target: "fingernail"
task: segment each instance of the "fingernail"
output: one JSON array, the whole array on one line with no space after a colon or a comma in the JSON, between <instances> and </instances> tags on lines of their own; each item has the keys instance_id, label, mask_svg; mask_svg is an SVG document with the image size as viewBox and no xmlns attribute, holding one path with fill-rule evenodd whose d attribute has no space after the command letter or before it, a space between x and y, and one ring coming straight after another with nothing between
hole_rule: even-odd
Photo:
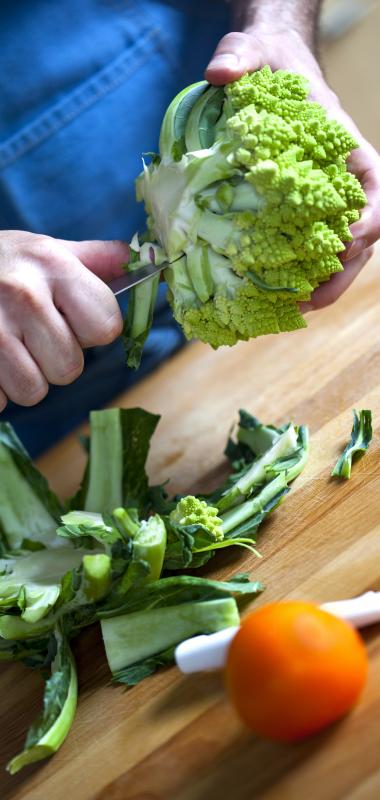
<instances>
[{"instance_id":1,"label":"fingernail","mask_svg":"<svg viewBox=\"0 0 380 800\"><path fill-rule=\"evenodd\" d=\"M223 69L227 68L230 69L234 69L238 66L239 58L235 54L229 53L223 53L215 56L210 63L208 68Z\"/></svg>"},{"instance_id":2,"label":"fingernail","mask_svg":"<svg viewBox=\"0 0 380 800\"><path fill-rule=\"evenodd\" d=\"M358 255L367 247L367 241L363 238L357 238L352 243L342 255L343 260L351 259Z\"/></svg>"}]
</instances>

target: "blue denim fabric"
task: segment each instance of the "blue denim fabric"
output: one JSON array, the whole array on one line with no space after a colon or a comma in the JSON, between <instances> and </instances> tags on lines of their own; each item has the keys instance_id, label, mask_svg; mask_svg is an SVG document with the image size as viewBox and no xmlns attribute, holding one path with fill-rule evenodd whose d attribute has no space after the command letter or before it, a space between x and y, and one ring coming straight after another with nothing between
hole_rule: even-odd
<instances>
[{"instance_id":1,"label":"blue denim fabric","mask_svg":"<svg viewBox=\"0 0 380 800\"><path fill-rule=\"evenodd\" d=\"M69 239L128 239L145 224L143 209L135 203L134 180L141 168L141 153L156 150L161 117L172 96L184 86L199 79L219 38L228 30L229 6L222 0L63 0L58 4L48 0L3 0L0 7L0 226L4 229L22 229ZM83 419L90 409L101 405L142 376L183 343L183 338L168 312L161 287L154 327L147 344L141 371L136 374L127 369L120 343L87 352L85 374L69 387L55 387L39 406L29 410L10 405L0 418L10 420L34 456Z\"/></svg>"}]
</instances>

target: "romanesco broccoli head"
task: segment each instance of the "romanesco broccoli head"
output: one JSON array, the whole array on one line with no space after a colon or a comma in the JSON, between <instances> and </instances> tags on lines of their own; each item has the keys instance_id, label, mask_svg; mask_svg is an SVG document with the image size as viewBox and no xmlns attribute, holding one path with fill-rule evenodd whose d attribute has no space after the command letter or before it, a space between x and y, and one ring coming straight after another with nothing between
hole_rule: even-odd
<instances>
[{"instance_id":1,"label":"romanesco broccoli head","mask_svg":"<svg viewBox=\"0 0 380 800\"><path fill-rule=\"evenodd\" d=\"M207 504L206 501L201 500L194 496L189 495L181 499L174 510L170 513L170 521L176 524L185 525L202 525L213 536L215 540L223 540L222 521L218 516L218 509Z\"/></svg>"},{"instance_id":2,"label":"romanesco broccoli head","mask_svg":"<svg viewBox=\"0 0 380 800\"><path fill-rule=\"evenodd\" d=\"M346 160L356 143L351 134L320 105L308 99L308 82L300 75L266 67L223 87L213 87L204 82L189 87L174 99L166 113L161 130L160 153L144 171L137 181L139 199L143 199L149 216L147 236L171 264L165 271L174 315L189 339L196 337L216 347L263 334L291 330L306 326L297 303L307 300L318 285L343 268L338 256L351 238L349 225L357 219L366 199L359 181L347 169Z\"/></svg>"}]
</instances>

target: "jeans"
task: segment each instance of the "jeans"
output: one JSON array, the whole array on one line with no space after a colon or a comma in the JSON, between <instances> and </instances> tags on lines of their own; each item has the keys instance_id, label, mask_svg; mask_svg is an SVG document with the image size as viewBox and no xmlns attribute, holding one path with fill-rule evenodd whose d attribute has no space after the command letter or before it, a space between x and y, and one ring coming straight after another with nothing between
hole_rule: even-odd
<instances>
[{"instance_id":1,"label":"jeans","mask_svg":"<svg viewBox=\"0 0 380 800\"><path fill-rule=\"evenodd\" d=\"M186 85L199 79L219 39L229 28L229 5L221 0L82 0L63 0L59 4L44 0L2 0L0 14L0 228L28 230L66 239L130 239L135 231L144 229L144 210L135 200L134 180L141 169L141 153L157 150L161 118L173 95ZM44 401L34 408L22 408L10 403L0 419L11 421L33 457L39 454L85 418L89 411L110 401L115 395L138 380L183 344L183 337L165 303L164 288L160 288L154 324L146 345L141 368L136 374L126 367L121 342L86 352L84 374L68 387L53 387Z\"/></svg>"}]
</instances>

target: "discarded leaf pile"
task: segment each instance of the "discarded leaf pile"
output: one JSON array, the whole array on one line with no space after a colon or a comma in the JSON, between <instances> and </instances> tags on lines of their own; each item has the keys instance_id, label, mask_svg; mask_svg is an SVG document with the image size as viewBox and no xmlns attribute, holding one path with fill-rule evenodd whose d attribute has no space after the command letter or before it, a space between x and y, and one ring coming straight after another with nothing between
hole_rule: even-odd
<instances>
[{"instance_id":1,"label":"discarded leaf pile","mask_svg":"<svg viewBox=\"0 0 380 800\"><path fill-rule=\"evenodd\" d=\"M264 587L243 574L223 582L178 573L182 569L202 567L220 549L236 544L253 550L254 538L261 523L286 495L290 483L305 466L308 449L307 428L264 426L246 412L241 412L236 440L229 440L225 452L232 466L228 479L210 495L168 498L163 487L149 486L145 466L151 438L160 417L138 408L92 412L88 462L80 489L74 497L62 506L32 462L9 424L0 423L0 660L17 660L43 671L46 677L43 712L27 735L24 750L7 765L11 773L58 750L74 720L77 698L77 677L69 640L82 628L100 620L107 658L115 680L131 686L172 660L176 644L197 633L209 633L240 623L236 596L256 596Z\"/></svg>"}]
</instances>

